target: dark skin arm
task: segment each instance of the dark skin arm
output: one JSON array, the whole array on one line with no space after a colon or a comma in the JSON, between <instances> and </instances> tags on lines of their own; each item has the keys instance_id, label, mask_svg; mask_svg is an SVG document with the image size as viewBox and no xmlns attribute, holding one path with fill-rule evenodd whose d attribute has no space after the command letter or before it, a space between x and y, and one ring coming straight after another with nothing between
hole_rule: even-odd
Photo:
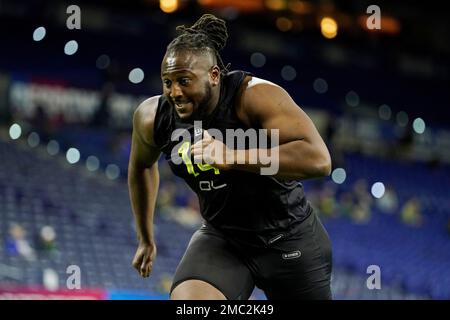
<instances>
[{"instance_id":1,"label":"dark skin arm","mask_svg":"<svg viewBox=\"0 0 450 320\"><path fill-rule=\"evenodd\" d=\"M267 129L270 137L270 129L279 129L279 146L271 148L268 152L279 152L279 170L274 176L281 179L297 179L301 180L329 175L331 170L331 160L329 152L325 144L313 123L306 113L296 104L285 90L271 83L259 83L250 86L244 87L237 112L240 119L251 127ZM205 139L193 146L192 150L197 159L200 155L199 143L202 143L203 151L210 143L215 144L214 148L226 148L225 153L233 152L235 158L245 163L222 164L224 159L208 159L209 163L214 162L213 166L223 170L234 169L258 173L267 159L255 158L252 164L250 160L251 150L229 150L219 141L212 139L207 135Z\"/></svg>"},{"instance_id":2,"label":"dark skin arm","mask_svg":"<svg viewBox=\"0 0 450 320\"><path fill-rule=\"evenodd\" d=\"M145 101L136 109L133 119L133 126L132 143L128 171L128 182L129 192L133 213L135 218L136 228L139 244L134 258L132 263L142 277L149 277L152 268L152 264L156 256L156 246L154 241L153 222L154 211L159 184L159 176L157 162L160 155L160 151L155 145L153 139L153 130L155 114L159 96L150 98Z\"/></svg>"}]
</instances>

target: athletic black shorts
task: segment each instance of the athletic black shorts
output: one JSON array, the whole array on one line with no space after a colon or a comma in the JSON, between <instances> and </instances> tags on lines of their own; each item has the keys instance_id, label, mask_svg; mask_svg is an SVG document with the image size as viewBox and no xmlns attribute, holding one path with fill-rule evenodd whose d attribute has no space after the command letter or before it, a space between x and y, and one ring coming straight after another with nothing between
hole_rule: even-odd
<instances>
[{"instance_id":1,"label":"athletic black shorts","mask_svg":"<svg viewBox=\"0 0 450 320\"><path fill-rule=\"evenodd\" d=\"M312 212L300 225L297 232L288 238L275 241L264 247L250 246L226 236L220 231L208 224L204 224L192 237L185 253L176 271L171 290L184 281L195 279L204 281L215 287L223 293L227 299L234 300L248 299L256 286L262 290L268 299L318 299L327 300L332 298L330 286L332 263L331 243L328 235L316 214Z\"/></svg>"}]
</instances>

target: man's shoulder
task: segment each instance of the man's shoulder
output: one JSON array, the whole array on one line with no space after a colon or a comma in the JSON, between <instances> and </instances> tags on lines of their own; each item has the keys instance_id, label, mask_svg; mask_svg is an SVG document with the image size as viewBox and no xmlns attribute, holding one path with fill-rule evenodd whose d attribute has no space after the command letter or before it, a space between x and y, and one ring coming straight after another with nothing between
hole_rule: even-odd
<instances>
[{"instance_id":1,"label":"man's shoulder","mask_svg":"<svg viewBox=\"0 0 450 320\"><path fill-rule=\"evenodd\" d=\"M279 85L271 81L253 76L246 80L243 87L239 109L242 119L250 119L251 123L259 123L260 115L266 111L275 110L278 104L289 96L289 95L285 89Z\"/></svg>"},{"instance_id":2,"label":"man's shoulder","mask_svg":"<svg viewBox=\"0 0 450 320\"><path fill-rule=\"evenodd\" d=\"M156 112L161 95L156 95L151 97L150 97L140 103L136 109L135 113L145 113L143 114L152 113L156 113Z\"/></svg>"},{"instance_id":3,"label":"man's shoulder","mask_svg":"<svg viewBox=\"0 0 450 320\"><path fill-rule=\"evenodd\" d=\"M265 87L275 87L279 88L281 87L277 84L268 80L260 78L253 76L249 76L248 82L247 83L247 87L246 89L248 90L257 88L258 89Z\"/></svg>"},{"instance_id":4,"label":"man's shoulder","mask_svg":"<svg viewBox=\"0 0 450 320\"><path fill-rule=\"evenodd\" d=\"M140 103L138 107L136 108L133 119L133 127L144 137L152 138L153 136L154 125L155 119L160 97L162 96L158 95L149 98Z\"/></svg>"},{"instance_id":5,"label":"man's shoulder","mask_svg":"<svg viewBox=\"0 0 450 320\"><path fill-rule=\"evenodd\" d=\"M250 76L245 80L242 95L243 98L246 103L257 102L255 103L260 104L262 100L267 100L271 97L278 96L284 89L277 84L271 81L254 76Z\"/></svg>"},{"instance_id":6,"label":"man's shoulder","mask_svg":"<svg viewBox=\"0 0 450 320\"><path fill-rule=\"evenodd\" d=\"M149 98L140 103L138 107L136 108L135 113L135 120L143 121L146 122L150 121L154 121L158 106L161 95L157 95Z\"/></svg>"},{"instance_id":7,"label":"man's shoulder","mask_svg":"<svg viewBox=\"0 0 450 320\"><path fill-rule=\"evenodd\" d=\"M240 88L239 101L237 104L237 113L239 118L246 124L250 126L258 123L257 117L254 115L260 113L262 107L270 102L273 98L278 96L283 89L278 85L273 82L255 76L251 74L247 74Z\"/></svg>"}]
</instances>

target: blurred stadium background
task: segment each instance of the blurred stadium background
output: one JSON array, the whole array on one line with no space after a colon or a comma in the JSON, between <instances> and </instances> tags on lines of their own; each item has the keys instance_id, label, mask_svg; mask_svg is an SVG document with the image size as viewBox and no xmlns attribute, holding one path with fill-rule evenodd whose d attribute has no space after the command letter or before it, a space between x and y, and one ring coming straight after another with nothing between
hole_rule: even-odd
<instances>
[{"instance_id":1,"label":"blurred stadium background","mask_svg":"<svg viewBox=\"0 0 450 320\"><path fill-rule=\"evenodd\" d=\"M447 12L433 2L272 0L189 0L79 1L75 3L37 0L23 1L0 1L0 299L73 299L167 299L172 276L191 235L200 222L195 195L170 173L167 165L161 161L161 183L155 220L158 254L152 277L141 279L130 264L137 245L126 182L133 109L145 98L161 92L159 72L161 59L177 25L193 23L202 13L213 13L227 20L230 37L222 56L232 69L244 69L283 86L314 120L329 146L333 160L333 174L329 178L304 182L309 199L321 216L331 236L334 252L333 294L335 299L450 299L450 122L449 73L450 31ZM369 30L367 24L369 5L378 5L381 11L381 30ZM368 266L379 266L381 273L381 289L367 289ZM74 3L80 8L81 29L69 29L66 24L71 15L66 9ZM69 290L66 285L72 273L70 266L78 266L81 273L81 289ZM264 299L263 293L256 289L251 299Z\"/></svg>"}]
</instances>

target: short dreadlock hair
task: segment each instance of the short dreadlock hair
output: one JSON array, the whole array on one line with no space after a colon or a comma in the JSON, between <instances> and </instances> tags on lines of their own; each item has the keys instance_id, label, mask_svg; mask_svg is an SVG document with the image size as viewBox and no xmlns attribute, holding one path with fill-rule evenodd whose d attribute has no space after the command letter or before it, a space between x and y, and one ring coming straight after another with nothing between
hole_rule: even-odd
<instances>
[{"instance_id":1,"label":"short dreadlock hair","mask_svg":"<svg viewBox=\"0 0 450 320\"><path fill-rule=\"evenodd\" d=\"M177 27L176 30L182 33L174 39L167 47L167 52L188 51L202 51L206 52L211 49L215 56L222 73L227 73L230 66L230 63L225 66L219 53L225 46L228 38L228 34L225 21L210 14L204 14L190 28L183 25Z\"/></svg>"}]
</instances>

